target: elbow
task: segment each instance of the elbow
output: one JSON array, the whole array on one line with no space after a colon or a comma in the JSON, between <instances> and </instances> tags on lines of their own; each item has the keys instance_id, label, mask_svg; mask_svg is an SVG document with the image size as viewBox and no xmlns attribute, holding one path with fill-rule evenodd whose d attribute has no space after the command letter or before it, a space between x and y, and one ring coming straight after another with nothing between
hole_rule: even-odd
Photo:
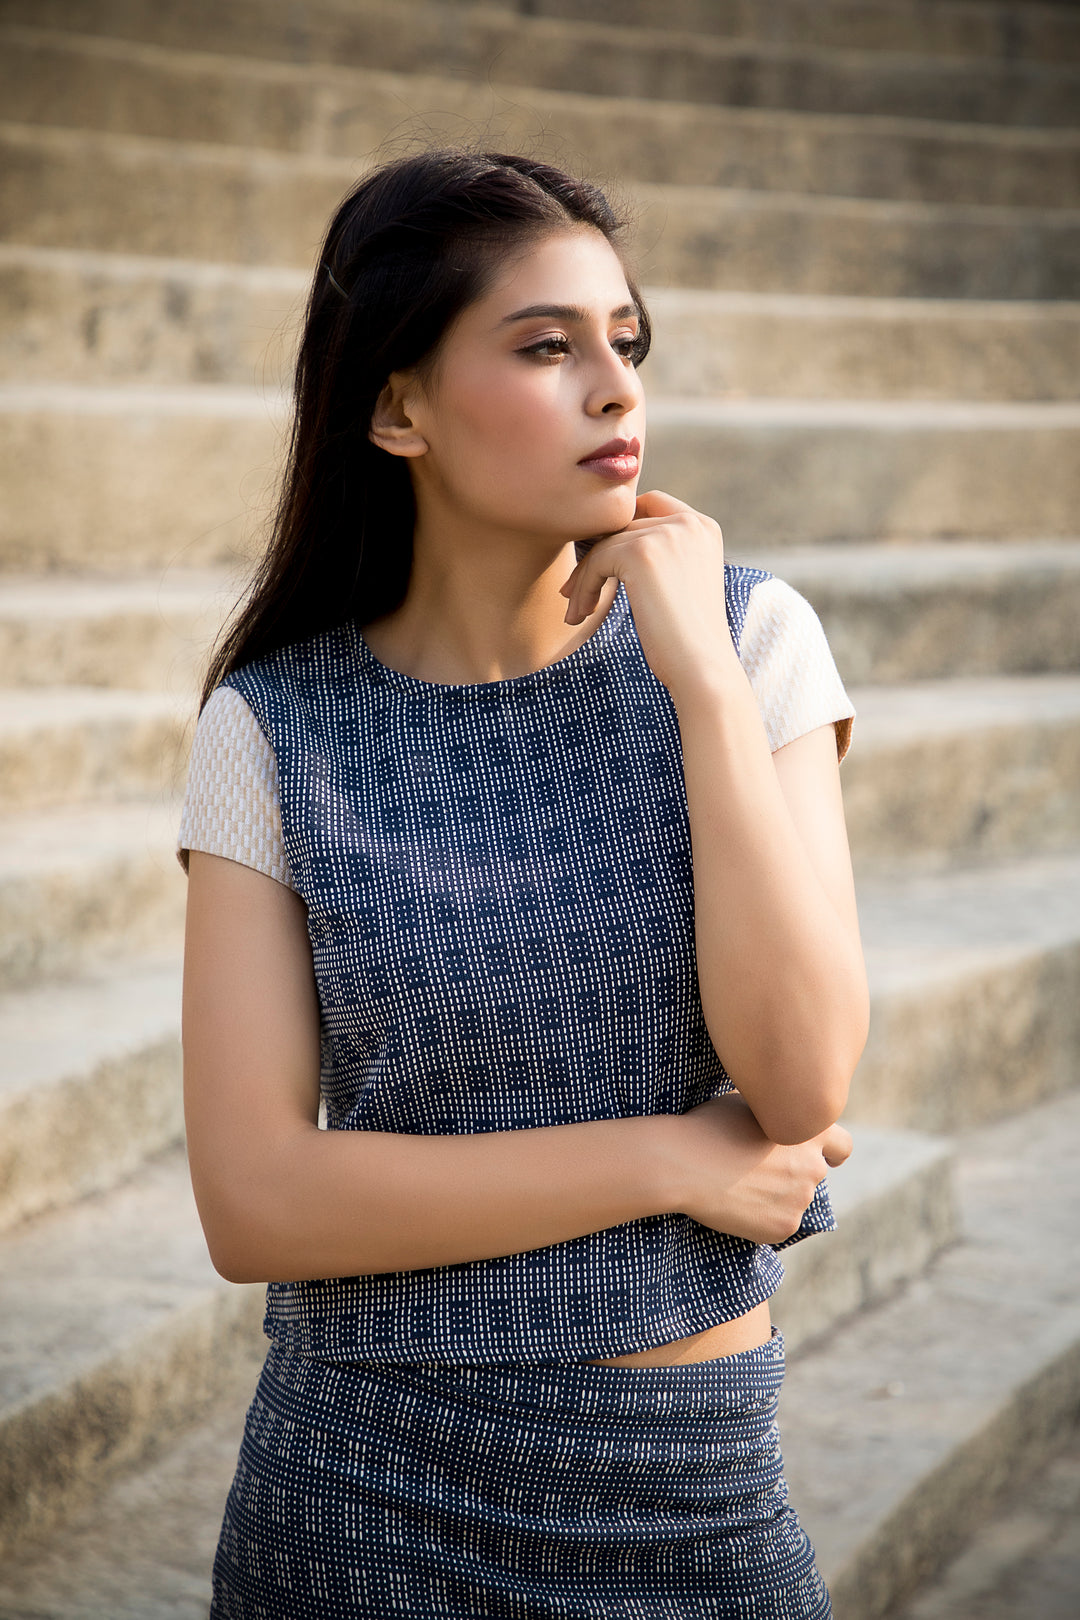
<instances>
[{"instance_id":1,"label":"elbow","mask_svg":"<svg viewBox=\"0 0 1080 1620\"><path fill-rule=\"evenodd\" d=\"M763 1133L777 1145L792 1145L812 1140L837 1122L847 1105L851 1081L866 1038L864 1031L856 1049L846 1049L812 1065L805 1060L791 1067L786 1074L776 1074L758 1094L761 1103L752 1107Z\"/></svg>"},{"instance_id":2,"label":"elbow","mask_svg":"<svg viewBox=\"0 0 1080 1620\"><path fill-rule=\"evenodd\" d=\"M197 1189L196 1202L211 1264L220 1277L233 1284L264 1284L275 1279L270 1250L273 1246L273 1232L269 1222L259 1220L248 1206L230 1196L211 1192L204 1187Z\"/></svg>"}]
</instances>

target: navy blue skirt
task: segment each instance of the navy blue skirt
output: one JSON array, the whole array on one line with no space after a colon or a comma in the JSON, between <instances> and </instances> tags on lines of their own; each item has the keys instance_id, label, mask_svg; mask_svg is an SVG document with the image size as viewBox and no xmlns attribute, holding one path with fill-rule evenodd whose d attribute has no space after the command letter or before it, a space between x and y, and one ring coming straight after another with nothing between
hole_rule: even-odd
<instances>
[{"instance_id":1,"label":"navy blue skirt","mask_svg":"<svg viewBox=\"0 0 1080 1620\"><path fill-rule=\"evenodd\" d=\"M826 1620L832 1611L808 1541L787 1501L775 1418L783 1371L783 1340L775 1331L770 1344L715 1361L672 1367L539 1366L468 1367L326 1364L271 1348L250 1411L215 1562L213 1620L340 1620L410 1616L417 1620L548 1620L705 1620Z\"/></svg>"}]
</instances>

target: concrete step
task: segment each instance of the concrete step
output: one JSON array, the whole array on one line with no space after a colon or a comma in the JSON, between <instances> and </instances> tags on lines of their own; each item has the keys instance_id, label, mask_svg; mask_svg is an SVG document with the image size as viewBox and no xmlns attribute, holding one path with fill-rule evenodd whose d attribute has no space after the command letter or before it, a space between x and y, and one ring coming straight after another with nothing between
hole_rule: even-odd
<instances>
[{"instance_id":1,"label":"concrete step","mask_svg":"<svg viewBox=\"0 0 1080 1620\"><path fill-rule=\"evenodd\" d=\"M0 1002L0 1233L49 1208L67 1204L125 1181L146 1160L182 1139L179 1031L180 965L174 958L156 963L143 957L94 966L76 981L9 993Z\"/></svg>"},{"instance_id":2,"label":"concrete step","mask_svg":"<svg viewBox=\"0 0 1080 1620\"><path fill-rule=\"evenodd\" d=\"M1064 1428L1052 1455L1033 1477L1011 1482L1000 1507L923 1590L894 1614L894 1620L970 1620L973 1614L984 1620L1028 1620L1035 1614L1042 1620L1075 1620L1080 1581L1080 1427Z\"/></svg>"},{"instance_id":3,"label":"concrete step","mask_svg":"<svg viewBox=\"0 0 1080 1620\"><path fill-rule=\"evenodd\" d=\"M1080 404L1069 402L1010 404L756 400L707 401L652 398L643 487L667 489L720 519L733 556L773 546L835 540L964 538L1071 537L1080 505ZM252 554L262 543L283 448L284 403L280 396L220 387L162 389L0 384L0 477L9 495L0 520L0 567L13 570L76 569L92 572L203 566Z\"/></svg>"},{"instance_id":4,"label":"concrete step","mask_svg":"<svg viewBox=\"0 0 1080 1620\"><path fill-rule=\"evenodd\" d=\"M859 904L873 1003L870 1037L852 1089L849 1116L860 1121L950 1132L1009 1115L1080 1084L1080 854L1067 852L945 872L860 882Z\"/></svg>"},{"instance_id":5,"label":"concrete step","mask_svg":"<svg viewBox=\"0 0 1080 1620\"><path fill-rule=\"evenodd\" d=\"M290 381L295 359L295 340L310 277L303 271L24 246L0 243L0 376L21 382L195 384L217 383L274 388ZM1065 308L1062 342L1067 351L1071 305Z\"/></svg>"},{"instance_id":6,"label":"concrete step","mask_svg":"<svg viewBox=\"0 0 1080 1620\"><path fill-rule=\"evenodd\" d=\"M260 546L284 449L285 416L281 397L246 388L84 388L59 384L0 387L0 475L9 493L4 515L0 519L0 567L35 571L58 567L113 574L118 569L198 568L235 560Z\"/></svg>"},{"instance_id":7,"label":"concrete step","mask_svg":"<svg viewBox=\"0 0 1080 1620\"><path fill-rule=\"evenodd\" d=\"M960 675L994 675L1076 670L1080 665L1080 541L955 541L900 545L827 545L793 548L754 557L809 598L820 615L843 679L852 683L908 682Z\"/></svg>"},{"instance_id":8,"label":"concrete step","mask_svg":"<svg viewBox=\"0 0 1080 1620\"><path fill-rule=\"evenodd\" d=\"M46 1533L64 1513L91 1500L107 1481L146 1458L201 1414L224 1389L236 1389L259 1331L262 1290L226 1286L212 1271L194 1209L184 1156L179 1150L147 1165L134 1181L28 1224L3 1240L0 1326L0 1558L7 1558L23 1536Z\"/></svg>"},{"instance_id":9,"label":"concrete step","mask_svg":"<svg viewBox=\"0 0 1080 1620\"><path fill-rule=\"evenodd\" d=\"M748 5L738 0L678 0L664 11L669 27L729 35L893 51L917 50L929 53L1011 58L1080 59L1080 21L1069 3L997 5L990 0L954 0L927 8L914 0L824 0L771 0L768 6ZM516 9L543 16L590 19L607 17L607 0L519 0ZM618 10L630 25L656 22L654 0L632 0Z\"/></svg>"},{"instance_id":10,"label":"concrete step","mask_svg":"<svg viewBox=\"0 0 1080 1620\"><path fill-rule=\"evenodd\" d=\"M917 545L841 544L754 553L754 563L768 567L807 596L822 617L840 672L852 684L919 681L924 678L1075 670L1080 664L1080 541L929 541ZM8 687L62 684L166 691L190 702L210 644L244 586L239 573L175 569L158 575L108 579L5 576L0 589L0 684Z\"/></svg>"},{"instance_id":11,"label":"concrete step","mask_svg":"<svg viewBox=\"0 0 1080 1620\"><path fill-rule=\"evenodd\" d=\"M844 766L844 802L854 859L863 872L890 865L940 866L959 860L993 859L1066 849L1077 841L1080 785L1080 674L963 677L883 687L851 688L859 741Z\"/></svg>"},{"instance_id":12,"label":"concrete step","mask_svg":"<svg viewBox=\"0 0 1080 1620\"><path fill-rule=\"evenodd\" d=\"M1080 384L1080 303L829 297L646 287L645 294L654 322L654 342L644 374L650 392L697 397L876 398L1006 401L1076 399ZM291 378L295 335L309 278L298 271L0 244L0 376L19 382L281 385Z\"/></svg>"},{"instance_id":13,"label":"concrete step","mask_svg":"<svg viewBox=\"0 0 1080 1620\"><path fill-rule=\"evenodd\" d=\"M643 486L669 490L720 520L731 554L742 557L773 546L833 540L1064 537L1074 534L1080 491L1080 461L1075 444L1080 418L1073 403L998 404L902 401L697 400L651 397Z\"/></svg>"},{"instance_id":14,"label":"concrete step","mask_svg":"<svg viewBox=\"0 0 1080 1620\"><path fill-rule=\"evenodd\" d=\"M11 121L337 157L367 154L401 125L403 106L422 124L428 140L452 142L471 126L510 149L534 149L538 137L589 171L628 180L959 203L1052 208L1080 204L1080 131L1012 128L867 115L696 106L691 103L577 94L531 86L502 85L496 110L490 81L279 63L10 26L0 30L0 99Z\"/></svg>"},{"instance_id":15,"label":"concrete step","mask_svg":"<svg viewBox=\"0 0 1080 1620\"><path fill-rule=\"evenodd\" d=\"M800 195L796 192L637 183L629 193L640 209L641 264L646 281L717 289L892 296L1074 299L1080 279L1080 210L1001 207ZM333 208L363 167L357 161L7 123L0 125L0 208L5 239L36 246L101 250L280 266L310 264Z\"/></svg>"},{"instance_id":16,"label":"concrete step","mask_svg":"<svg viewBox=\"0 0 1080 1620\"><path fill-rule=\"evenodd\" d=\"M163 573L99 579L83 577L6 575L0 584L0 688L78 686L143 689L184 699L189 713L209 646L243 587L240 580L222 571L173 569Z\"/></svg>"},{"instance_id":17,"label":"concrete step","mask_svg":"<svg viewBox=\"0 0 1080 1620\"><path fill-rule=\"evenodd\" d=\"M231 1289L214 1278L204 1251L180 1154L148 1165L133 1181L105 1195L30 1223L5 1238L0 1296L0 1542L8 1557L0 1581L0 1605L41 1603L49 1571L39 1564L42 1540L60 1517L100 1497L103 1487L196 1419L225 1382L245 1385L236 1403L246 1402L255 1379L250 1364L258 1345L261 1289ZM867 1130L858 1136L859 1173L845 1167L831 1178L845 1231L798 1246L833 1251L812 1271L790 1251L792 1283L784 1299L786 1330L796 1341L820 1332L863 1303L872 1303L918 1272L953 1234L949 1155L942 1145L919 1136ZM205 1529L170 1538L172 1546L205 1544ZM164 1592L172 1591L176 1570L163 1560ZM211 1519L215 1533L221 1510L220 1498ZM197 1515L210 1511L205 1501L196 1501Z\"/></svg>"},{"instance_id":18,"label":"concrete step","mask_svg":"<svg viewBox=\"0 0 1080 1620\"><path fill-rule=\"evenodd\" d=\"M79 973L89 966L120 955L178 949L182 933L186 886L173 849L180 808L172 803L136 802L127 804L71 806L4 818L0 828L0 990L17 989Z\"/></svg>"},{"instance_id":19,"label":"concrete step","mask_svg":"<svg viewBox=\"0 0 1080 1620\"><path fill-rule=\"evenodd\" d=\"M675 396L725 398L753 397L1003 401L1076 399L1080 383L1080 304L937 299L856 298L659 288L645 290L654 326L654 342L643 373L649 391ZM19 355L19 365L33 367L38 353L44 358L44 332L33 355ZM78 338L64 352L85 348ZM29 381L33 371L18 374Z\"/></svg>"},{"instance_id":20,"label":"concrete step","mask_svg":"<svg viewBox=\"0 0 1080 1620\"><path fill-rule=\"evenodd\" d=\"M243 0L223 9L203 0L165 11L152 0L4 0L3 19L12 24L92 34L179 49L251 56L268 59L398 71L476 75L484 80L601 94L691 101L1038 124L1076 124L1078 53L1057 37L1045 52L1033 50L1030 29L1018 32L1012 16L999 8L990 29L978 29L967 40L941 27L943 7L920 8L917 29L900 30L884 51L880 39L853 27L854 7L844 6L842 26L836 26L838 8L806 7L798 27L783 8L740 5L737 17L709 7L660 31L652 0L632 16L620 6L617 20L597 7L591 21L547 15L537 6L505 8L358 0L349 5L308 3L300 13L285 0ZM887 9L876 5L860 11L879 28ZM1059 36L1062 9L1053 12Z\"/></svg>"},{"instance_id":21,"label":"concrete step","mask_svg":"<svg viewBox=\"0 0 1080 1620\"><path fill-rule=\"evenodd\" d=\"M959 1145L957 1182L964 1240L942 1254L928 1272L895 1299L851 1323L790 1366L781 1411L781 1434L792 1499L814 1543L840 1620L880 1620L936 1571L994 1510L1003 1497L1040 1469L1074 1423L1080 1396L1080 1297L1072 1258L1080 1212L1080 1183L1074 1171L1080 1138L1080 1095L1073 1095L971 1136Z\"/></svg>"},{"instance_id":22,"label":"concrete step","mask_svg":"<svg viewBox=\"0 0 1080 1620\"><path fill-rule=\"evenodd\" d=\"M20 813L73 802L92 803L175 793L182 783L192 725L192 701L181 704L167 693L74 686L0 689L0 815Z\"/></svg>"}]
</instances>

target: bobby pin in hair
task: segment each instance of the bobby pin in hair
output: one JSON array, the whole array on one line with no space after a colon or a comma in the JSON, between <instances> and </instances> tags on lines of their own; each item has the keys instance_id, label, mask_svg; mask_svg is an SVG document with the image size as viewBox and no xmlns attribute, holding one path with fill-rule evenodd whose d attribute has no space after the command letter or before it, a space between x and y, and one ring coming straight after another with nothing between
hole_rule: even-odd
<instances>
[{"instance_id":1,"label":"bobby pin in hair","mask_svg":"<svg viewBox=\"0 0 1080 1620\"><path fill-rule=\"evenodd\" d=\"M347 299L349 295L336 279L329 265L325 263L324 268L325 268L330 282L335 289L342 297Z\"/></svg>"}]
</instances>

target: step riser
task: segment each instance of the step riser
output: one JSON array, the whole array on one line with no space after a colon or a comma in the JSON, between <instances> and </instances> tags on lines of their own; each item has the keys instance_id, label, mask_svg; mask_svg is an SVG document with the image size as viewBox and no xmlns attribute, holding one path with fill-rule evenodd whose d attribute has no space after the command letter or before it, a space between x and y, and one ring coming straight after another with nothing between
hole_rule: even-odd
<instances>
[{"instance_id":1,"label":"step riser","mask_svg":"<svg viewBox=\"0 0 1080 1620\"><path fill-rule=\"evenodd\" d=\"M184 383L277 386L292 375L300 307L307 290L307 277L297 272L293 290L263 286L256 275L247 283L227 273L213 279L182 265L126 271L103 261L89 269L29 254L23 263L0 260L0 375L24 381Z\"/></svg>"},{"instance_id":2,"label":"step riser","mask_svg":"<svg viewBox=\"0 0 1080 1620\"><path fill-rule=\"evenodd\" d=\"M1023 27L997 9L988 28L985 15L974 29L972 7L953 8L944 26L940 7L920 9L904 23L893 9L807 6L797 18L742 5L735 17L706 8L658 29L654 0L644 0L634 13L619 12L621 25L652 27L651 38L624 38L610 30L610 10L597 10L592 19L606 30L582 30L582 12L563 25L551 7L529 6L530 16L471 16L441 6L418 8L404 5L306 8L300 14L284 0L215 7L208 1L165 11L151 1L6 0L5 22L107 35L183 49L218 51L235 55L418 72L489 72L493 62L502 82L580 89L591 93L739 103L748 96L784 97L789 85L801 85L811 110L895 111L906 115L1049 121L1061 101L1061 122L1069 121L1069 102L1059 74L1039 73L1038 63L1058 65L1080 61L1076 22L1062 23L1061 8L1034 28L1030 12ZM696 41L670 37L688 18L703 37ZM913 63L875 52L913 52L924 60ZM828 49L868 55L829 61ZM1041 78L1049 79L1049 94L1039 94ZM987 58L976 65L961 59L973 56Z\"/></svg>"},{"instance_id":3,"label":"step riser","mask_svg":"<svg viewBox=\"0 0 1080 1620\"><path fill-rule=\"evenodd\" d=\"M39 615L20 619L0 615L0 687L38 687L62 684L192 693L197 689L215 622L208 628L208 613L194 608L185 613L171 610L166 621L161 613L139 609L133 612L51 619Z\"/></svg>"},{"instance_id":4,"label":"step riser","mask_svg":"<svg viewBox=\"0 0 1080 1620\"><path fill-rule=\"evenodd\" d=\"M964 538L1067 537L1074 533L1080 502L1080 429L1048 426L1020 431L981 424L948 430L930 420L923 426L755 422L706 425L655 407L641 487L666 489L720 518L732 556L749 556L753 548L834 540ZM266 529L283 440L267 405L265 415L223 418L212 415L40 411L10 412L0 416L0 479L9 493L0 522L0 566L14 568L74 567L93 571L169 565L202 566L257 552Z\"/></svg>"},{"instance_id":5,"label":"step riser","mask_svg":"<svg viewBox=\"0 0 1080 1620\"><path fill-rule=\"evenodd\" d=\"M186 892L181 873L165 850L157 854L129 855L98 864L94 869L66 872L61 869L42 877L33 873L0 881L0 992L75 973L110 953L178 948L182 935Z\"/></svg>"},{"instance_id":6,"label":"step riser","mask_svg":"<svg viewBox=\"0 0 1080 1620\"><path fill-rule=\"evenodd\" d=\"M957 211L946 217L908 205L811 199L804 205L779 196L661 190L637 187L642 203L637 232L646 280L668 286L865 296L1003 299L1074 299L1080 280L1080 224L1074 211L1060 215Z\"/></svg>"},{"instance_id":7,"label":"step riser","mask_svg":"<svg viewBox=\"0 0 1080 1620\"><path fill-rule=\"evenodd\" d=\"M1075 806L1080 800L1080 724L1034 721L911 743L854 750L843 772L845 808L854 857L860 868L903 861L940 865L952 859L995 857L1063 849L1075 842ZM172 794L182 784L191 729L186 716L166 722L80 719L29 729L0 746L0 812L22 812L64 804Z\"/></svg>"},{"instance_id":8,"label":"step riser","mask_svg":"<svg viewBox=\"0 0 1080 1620\"><path fill-rule=\"evenodd\" d=\"M650 391L685 396L1019 400L1076 399L1080 393L1080 312L1072 305L979 313L964 304L878 308L860 312L808 302L804 308L736 300L730 308L717 307L722 297L646 288L654 325L654 344L643 375ZM297 271L292 288L263 286L258 275L224 271L215 279L177 265L157 270L149 261L137 268L89 259L82 265L44 250L11 250L0 261L0 376L19 381L207 383L272 386L289 380L306 278Z\"/></svg>"},{"instance_id":9,"label":"step riser","mask_svg":"<svg viewBox=\"0 0 1080 1620\"><path fill-rule=\"evenodd\" d=\"M663 290L650 295L655 340L643 373L647 388L656 393L696 397L856 398L930 400L1068 400L1080 394L1080 313L1072 306L1043 306L1037 313L1011 312L979 315L959 302L943 313L940 305L874 308L855 314L849 307L833 311L816 301L800 310L785 303L762 307L710 308L708 295Z\"/></svg>"},{"instance_id":10,"label":"step riser","mask_svg":"<svg viewBox=\"0 0 1080 1620\"><path fill-rule=\"evenodd\" d=\"M17 568L73 567L95 571L168 566L197 567L233 559L259 547L269 515L282 447L280 418L272 421L270 405L256 417L223 420L215 415L141 415L135 402L128 412L109 415L32 412L8 415L0 424L0 477L9 493L5 514L0 517L0 567Z\"/></svg>"},{"instance_id":11,"label":"step riser","mask_svg":"<svg viewBox=\"0 0 1080 1620\"><path fill-rule=\"evenodd\" d=\"M1075 670L1080 664L1080 571L1063 569L1057 577L1029 577L1019 574L987 584L962 582L862 595L825 585L798 586L819 612L839 669L850 684L899 682L938 677Z\"/></svg>"},{"instance_id":12,"label":"step riser","mask_svg":"<svg viewBox=\"0 0 1080 1620\"><path fill-rule=\"evenodd\" d=\"M1073 429L1045 427L1039 431L1017 432L984 424L950 432L930 422L897 428L865 418L863 425L821 426L750 423L723 429L653 410L642 487L665 489L718 518L733 556L749 555L754 546L811 543L826 540L963 538L1064 537L1074 532L1080 503L1080 436Z\"/></svg>"},{"instance_id":13,"label":"step riser","mask_svg":"<svg viewBox=\"0 0 1080 1620\"><path fill-rule=\"evenodd\" d=\"M680 0L664 8L664 27L839 48L1000 57L1044 58L1051 61L1080 59L1080 28L1075 17L1062 6L939 4L929 7L913 4L863 5L837 0L783 0L761 9L740 0ZM605 20L609 14L605 0L518 0L517 9L541 16L584 20ZM656 26L657 16L654 0L632 0L620 9L620 18L631 26Z\"/></svg>"},{"instance_id":14,"label":"step riser","mask_svg":"<svg viewBox=\"0 0 1080 1620\"><path fill-rule=\"evenodd\" d=\"M1075 670L1080 664L1080 569L1045 569L1031 578L1018 571L989 583L959 580L862 594L839 580L834 584L801 581L798 569L786 568L780 558L776 570L811 600L822 620L839 669L848 684L907 682L923 678ZM84 615L77 618L0 618L0 687L38 687L58 684L195 692L208 648L227 607L222 603L213 610L170 611L167 624L158 613Z\"/></svg>"},{"instance_id":15,"label":"step riser","mask_svg":"<svg viewBox=\"0 0 1080 1620\"><path fill-rule=\"evenodd\" d=\"M203 1414L223 1393L253 1386L255 1352L261 1338L262 1290L209 1291L205 1300L176 1313L118 1355L51 1399L36 1401L11 1416L0 1431L0 1559L10 1556L23 1541L47 1535L66 1515L89 1502L111 1480L134 1467Z\"/></svg>"},{"instance_id":16,"label":"step riser","mask_svg":"<svg viewBox=\"0 0 1080 1620\"><path fill-rule=\"evenodd\" d=\"M252 74L237 66L89 51L24 40L15 34L0 51L0 102L9 120L187 141L208 141L338 158L369 153L401 125L403 105L424 125L425 138L452 143L471 125L510 149L532 150L540 136L556 161L564 151L593 172L642 181L942 202L1055 208L1080 202L1080 139L1066 135L949 133L893 127L829 125L788 116L646 103L597 103L533 90L527 107L493 105L491 89L458 81L375 74L321 76L318 70Z\"/></svg>"},{"instance_id":17,"label":"step riser","mask_svg":"<svg viewBox=\"0 0 1080 1620\"><path fill-rule=\"evenodd\" d=\"M183 782L191 732L190 717L178 715L105 719L77 717L0 734L0 814L17 813L69 803L114 801L154 794L172 796Z\"/></svg>"},{"instance_id":18,"label":"step riser","mask_svg":"<svg viewBox=\"0 0 1080 1620\"><path fill-rule=\"evenodd\" d=\"M93 1072L20 1094L6 1110L0 1110L0 1232L7 1231L29 1217L89 1195L104 1192L135 1173L143 1161L183 1139L179 1044L175 1035L99 1065Z\"/></svg>"},{"instance_id":19,"label":"step riser","mask_svg":"<svg viewBox=\"0 0 1080 1620\"><path fill-rule=\"evenodd\" d=\"M1075 1344L1027 1385L1016 1391L1004 1409L965 1445L959 1447L910 1495L835 1576L825 1564L823 1572L830 1585L835 1611L846 1620L886 1620L900 1599L915 1594L994 1512L1018 1481L1034 1473L1059 1450L1063 1435L1075 1428L1080 1402L1080 1344Z\"/></svg>"},{"instance_id":20,"label":"step riser","mask_svg":"<svg viewBox=\"0 0 1080 1620\"><path fill-rule=\"evenodd\" d=\"M994 858L1067 849L1076 842L1076 807L1080 799L1080 726L1074 722L1057 725L1004 724L990 732L962 733L889 748L854 749L844 768L844 803L854 860L861 870L899 862L942 864L950 860Z\"/></svg>"},{"instance_id":21,"label":"step riser","mask_svg":"<svg viewBox=\"0 0 1080 1620\"><path fill-rule=\"evenodd\" d=\"M1025 1108L1074 1088L1080 1081L1075 1059L1080 1043L1080 945L1071 945L1018 958L959 979L948 974L939 984L874 997L869 1041L852 1088L849 1117L868 1123L950 1133L1020 1112Z\"/></svg>"},{"instance_id":22,"label":"step riser","mask_svg":"<svg viewBox=\"0 0 1080 1620\"><path fill-rule=\"evenodd\" d=\"M1080 281L1080 219L1075 211L970 211L953 213L906 204L818 198L803 202L780 193L727 193L638 185L643 279L678 286L906 297L1074 298ZM10 126L0 135L6 237L29 245L80 248L271 265L310 265L332 210L361 168L311 159L261 157L256 163L224 148L172 150L167 144Z\"/></svg>"},{"instance_id":23,"label":"step riser","mask_svg":"<svg viewBox=\"0 0 1080 1620\"><path fill-rule=\"evenodd\" d=\"M944 1152L916 1174L859 1210L859 1221L849 1223L841 1210L838 1228L824 1243L803 1242L783 1253L785 1280L770 1302L773 1320L783 1331L787 1354L803 1349L853 1315L888 1298L905 1283L920 1275L938 1252L959 1236L950 1159Z\"/></svg>"}]
</instances>

